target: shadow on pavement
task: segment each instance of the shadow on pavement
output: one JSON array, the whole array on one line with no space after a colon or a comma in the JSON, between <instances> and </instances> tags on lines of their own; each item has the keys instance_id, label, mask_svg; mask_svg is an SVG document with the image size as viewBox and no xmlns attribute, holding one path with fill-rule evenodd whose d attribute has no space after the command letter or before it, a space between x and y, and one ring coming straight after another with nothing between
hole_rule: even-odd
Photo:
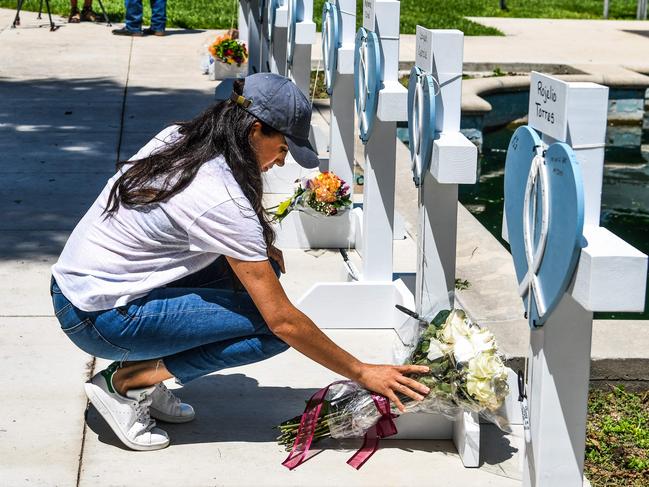
<instances>
[{"instance_id":1,"label":"shadow on pavement","mask_svg":"<svg viewBox=\"0 0 649 487\"><path fill-rule=\"evenodd\" d=\"M118 150L122 158L128 158L160 130L171 123L192 118L213 102L205 91L189 89L162 89L158 87L129 86L125 105L123 85L109 78L12 80L0 77L0 192L0 230L6 236L0 245L0 261L57 256L70 232L100 192L109 177L114 173Z\"/></svg>"},{"instance_id":2,"label":"shadow on pavement","mask_svg":"<svg viewBox=\"0 0 649 487\"><path fill-rule=\"evenodd\" d=\"M303 412L305 403L318 389L259 386L258 381L243 374L221 375L215 374L198 379L181 388L174 391L183 401L192 404L196 411L196 417L194 421L184 424L157 423L160 427L167 431L171 439L171 449L175 445L207 443L234 442L274 442L279 432L273 428L280 423ZM427 451L458 455L451 441L385 440L381 442L380 448L396 448L407 451ZM100 442L127 450L92 406L86 417L88 427L97 435ZM317 443L312 449L353 450L361 447L362 439L328 440Z\"/></svg>"}]
</instances>

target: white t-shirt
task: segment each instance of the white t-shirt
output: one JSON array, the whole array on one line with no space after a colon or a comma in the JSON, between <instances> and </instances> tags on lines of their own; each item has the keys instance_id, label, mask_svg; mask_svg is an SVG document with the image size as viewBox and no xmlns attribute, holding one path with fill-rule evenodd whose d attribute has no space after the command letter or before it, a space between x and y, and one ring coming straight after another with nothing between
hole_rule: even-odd
<instances>
[{"instance_id":1,"label":"white t-shirt","mask_svg":"<svg viewBox=\"0 0 649 487\"><path fill-rule=\"evenodd\" d=\"M184 190L163 202L149 205L144 209L130 209L122 206L108 217L102 214L107 205L109 192L121 171L110 179L97 199L72 232L58 261L52 268L52 273L64 295L77 307L85 311L98 311L121 306L148 293L154 289L206 267L221 255L248 261L262 261L268 258L261 224L249 201L234 178L223 157L219 156L203 164L192 181ZM162 131L136 154L131 160L142 159L178 136L177 126L171 126Z\"/></svg>"}]
</instances>

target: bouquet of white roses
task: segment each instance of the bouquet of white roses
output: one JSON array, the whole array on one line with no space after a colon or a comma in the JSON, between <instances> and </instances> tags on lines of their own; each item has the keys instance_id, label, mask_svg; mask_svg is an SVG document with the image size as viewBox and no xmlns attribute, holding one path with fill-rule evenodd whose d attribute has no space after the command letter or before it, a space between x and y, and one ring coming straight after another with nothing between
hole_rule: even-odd
<instances>
[{"instance_id":1,"label":"bouquet of white roses","mask_svg":"<svg viewBox=\"0 0 649 487\"><path fill-rule=\"evenodd\" d=\"M460 411L479 412L506 431L507 423L497 412L508 393L507 371L492 333L472 322L461 309L442 311L423 329L417 344L406 363L429 366L430 373L411 377L430 388L430 393L420 402L401 394L400 399L406 408L406 413L417 412L440 413L454 420ZM350 380L333 384L328 388L322 404L322 410L313 429L313 441L328 437L339 438L361 437L385 415L377 407L376 396ZM280 434L278 442L290 449L295 442L300 427L301 415L279 425ZM390 414L396 416L402 413L392 404Z\"/></svg>"},{"instance_id":2,"label":"bouquet of white roses","mask_svg":"<svg viewBox=\"0 0 649 487\"><path fill-rule=\"evenodd\" d=\"M297 180L293 195L276 207L273 217L273 221L280 221L288 215L292 210L313 211L328 216L333 216L338 214L351 206L350 188L344 181L332 172L326 171L320 173L313 177Z\"/></svg>"}]
</instances>

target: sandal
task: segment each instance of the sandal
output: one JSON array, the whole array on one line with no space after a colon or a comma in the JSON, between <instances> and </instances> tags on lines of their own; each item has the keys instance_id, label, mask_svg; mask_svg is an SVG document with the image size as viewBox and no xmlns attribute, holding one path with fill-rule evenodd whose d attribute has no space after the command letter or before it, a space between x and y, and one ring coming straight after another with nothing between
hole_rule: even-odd
<instances>
[{"instance_id":1,"label":"sandal","mask_svg":"<svg viewBox=\"0 0 649 487\"><path fill-rule=\"evenodd\" d=\"M75 9L70 12L70 15L68 19L68 23L79 23L81 22L81 18L80 13L78 10L79 9Z\"/></svg>"},{"instance_id":2,"label":"sandal","mask_svg":"<svg viewBox=\"0 0 649 487\"><path fill-rule=\"evenodd\" d=\"M83 21L96 22L98 18L97 14L90 8L92 7L83 7L82 12L81 10L80 20Z\"/></svg>"}]
</instances>

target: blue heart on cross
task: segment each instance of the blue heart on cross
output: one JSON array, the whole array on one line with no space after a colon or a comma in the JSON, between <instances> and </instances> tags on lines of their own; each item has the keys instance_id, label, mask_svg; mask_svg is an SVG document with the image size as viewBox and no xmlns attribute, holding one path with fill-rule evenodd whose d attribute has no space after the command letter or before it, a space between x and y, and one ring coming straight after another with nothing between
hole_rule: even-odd
<instances>
[{"instance_id":1,"label":"blue heart on cross","mask_svg":"<svg viewBox=\"0 0 649 487\"><path fill-rule=\"evenodd\" d=\"M534 327L542 326L557 305L569 285L575 270L583 240L584 205L583 184L579 165L571 147L563 143L554 143L544 153L542 141L536 131L527 126L522 126L515 131L510 142L506 159L504 191L507 231L521 296L525 304L530 325Z\"/></svg>"}]
</instances>

